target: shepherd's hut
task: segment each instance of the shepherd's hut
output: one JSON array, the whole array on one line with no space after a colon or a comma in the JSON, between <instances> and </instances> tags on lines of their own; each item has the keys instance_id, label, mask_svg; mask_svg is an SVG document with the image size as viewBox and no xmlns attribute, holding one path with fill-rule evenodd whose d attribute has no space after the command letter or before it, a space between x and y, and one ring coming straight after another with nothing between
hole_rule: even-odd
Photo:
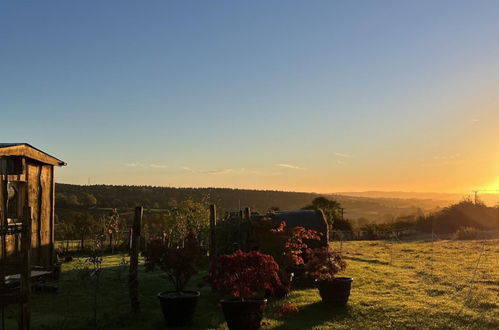
<instances>
[{"instance_id":1,"label":"shepherd's hut","mask_svg":"<svg viewBox=\"0 0 499 330\"><path fill-rule=\"evenodd\" d=\"M10 261L15 260L20 250L20 228L23 222L23 211L27 205L31 208L31 266L38 266L49 270L54 264L54 222L55 190L54 177L55 167L66 166L64 162L26 143L0 143L0 264L3 275L8 275ZM14 268L11 272L17 272Z\"/></svg>"}]
</instances>

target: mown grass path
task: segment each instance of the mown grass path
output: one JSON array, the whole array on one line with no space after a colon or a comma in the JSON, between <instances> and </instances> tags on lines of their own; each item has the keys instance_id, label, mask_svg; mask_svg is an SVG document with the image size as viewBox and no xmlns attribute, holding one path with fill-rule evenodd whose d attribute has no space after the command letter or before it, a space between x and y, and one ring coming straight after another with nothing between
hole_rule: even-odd
<instances>
[{"instance_id":1,"label":"mown grass path","mask_svg":"<svg viewBox=\"0 0 499 330\"><path fill-rule=\"evenodd\" d=\"M348 261L348 268L343 275L355 278L348 308L339 310L323 305L316 289L296 290L286 299L300 308L299 312L285 319L277 317L275 304L270 304L265 320L265 328L272 329L427 329L499 329L499 240L481 241L396 242L372 241L343 242L341 248ZM127 266L120 265L123 255L105 256L98 295L97 325L101 329L160 329L164 327L156 295L159 291L167 288L166 282L159 272L148 273L140 269L140 285L142 312L141 316L132 316L129 311L127 291ZM33 329L90 329L94 327L93 314L93 280L80 279L84 265L79 259L70 263L64 264L58 294L35 294L33 301ZM222 329L226 328L221 310L217 303L217 297L208 286L198 288L202 293L193 329ZM16 309L7 310L7 325L15 329ZM202 282L202 273L189 286L196 289ZM339 248L340 243L332 243L334 247Z\"/></svg>"}]
</instances>

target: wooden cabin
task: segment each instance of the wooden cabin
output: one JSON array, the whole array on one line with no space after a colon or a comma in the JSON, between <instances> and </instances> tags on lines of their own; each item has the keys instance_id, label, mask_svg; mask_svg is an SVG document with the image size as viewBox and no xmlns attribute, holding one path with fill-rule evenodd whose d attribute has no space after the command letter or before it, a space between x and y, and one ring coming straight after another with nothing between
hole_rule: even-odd
<instances>
[{"instance_id":1,"label":"wooden cabin","mask_svg":"<svg viewBox=\"0 0 499 330\"><path fill-rule=\"evenodd\" d=\"M23 218L23 209L27 206L31 207L31 266L39 266L46 269L51 269L55 262L54 249L54 223L55 189L54 179L55 167L66 166L64 162L26 143L0 143L0 264L8 264L19 255L20 247L20 231L15 229L21 226Z\"/></svg>"}]
</instances>

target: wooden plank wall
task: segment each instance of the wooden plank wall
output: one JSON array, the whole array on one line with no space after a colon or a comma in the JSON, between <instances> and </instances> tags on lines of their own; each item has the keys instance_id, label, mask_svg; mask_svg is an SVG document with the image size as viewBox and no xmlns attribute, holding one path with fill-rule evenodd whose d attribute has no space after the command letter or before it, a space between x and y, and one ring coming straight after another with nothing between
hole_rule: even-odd
<instances>
[{"instance_id":1,"label":"wooden plank wall","mask_svg":"<svg viewBox=\"0 0 499 330\"><path fill-rule=\"evenodd\" d=\"M38 248L41 244L41 229L42 227L41 222L42 220L39 213L40 207L40 199L39 194L40 188L39 179L41 171L41 166L30 162L27 165L27 192L28 204L32 210L32 229L31 227L32 235L31 242L32 246L31 255L31 260L32 264L38 265L41 258L40 252Z\"/></svg>"},{"instance_id":2,"label":"wooden plank wall","mask_svg":"<svg viewBox=\"0 0 499 330\"><path fill-rule=\"evenodd\" d=\"M26 164L26 171L23 177L15 176L9 176L9 181L26 180L24 188L19 191L20 209L29 205L32 210L32 240L31 261L32 265L48 267L52 266L53 260L53 232L54 226L53 222L54 212L54 193L53 166L28 161ZM6 255L9 257L17 255L20 249L19 238L14 235L10 235L5 238L6 244ZM4 206L2 202L2 194L0 191L0 217L3 217L4 210ZM2 239L0 239L0 258L3 250ZM2 179L0 176L0 187L3 183Z\"/></svg>"},{"instance_id":3,"label":"wooden plank wall","mask_svg":"<svg viewBox=\"0 0 499 330\"><path fill-rule=\"evenodd\" d=\"M42 252L42 258L41 263L46 266L50 266L50 262L52 259L52 217L52 192L51 194L52 186L52 175L51 166L44 165L41 170L40 182L40 186L42 190L41 196L40 213L42 221L41 243L42 247L41 254Z\"/></svg>"},{"instance_id":4,"label":"wooden plank wall","mask_svg":"<svg viewBox=\"0 0 499 330\"><path fill-rule=\"evenodd\" d=\"M0 229L4 230L6 217L5 212L5 201L6 201L4 185L5 180L3 175L0 175ZM4 236L0 235L0 259L5 259L6 257L6 239L8 239Z\"/></svg>"},{"instance_id":5,"label":"wooden plank wall","mask_svg":"<svg viewBox=\"0 0 499 330\"><path fill-rule=\"evenodd\" d=\"M32 264L48 267L52 266L53 236L53 173L52 166L33 163L27 163L28 196L29 206L31 206L33 215L32 220Z\"/></svg>"}]
</instances>

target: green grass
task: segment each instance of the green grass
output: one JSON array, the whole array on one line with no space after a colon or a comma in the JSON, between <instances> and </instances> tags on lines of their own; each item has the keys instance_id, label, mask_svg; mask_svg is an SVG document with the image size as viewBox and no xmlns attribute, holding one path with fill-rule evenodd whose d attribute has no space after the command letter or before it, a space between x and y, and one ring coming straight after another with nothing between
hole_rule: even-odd
<instances>
[{"instance_id":1,"label":"green grass","mask_svg":"<svg viewBox=\"0 0 499 330\"><path fill-rule=\"evenodd\" d=\"M499 239L486 241L473 286L471 284L476 264L483 247L482 241L451 241L398 243L378 241L347 242L342 244L342 250L348 261L348 267L343 275L355 278L348 307L344 309L336 309L323 305L315 289L295 290L287 300L299 307L300 311L285 319L279 318L275 312L276 304L271 304L267 309L264 329L325 329L434 328L499 329ZM127 288L127 267L119 266L123 255L105 256L98 300L98 324L100 329L160 329L164 327L156 293L167 288L166 282L159 272L147 273L142 269L140 273L140 286L142 313L138 316L130 315ZM58 294L34 294L32 314L33 329L88 329L93 327L93 285L91 281L78 279L80 261L64 264ZM199 288L202 295L197 311L194 329L226 329L221 309L217 302L217 297L207 286ZM12 308L7 311L9 329L15 327L16 309ZM192 289L197 287L205 273L200 275L189 284ZM335 248L339 248L339 243L334 243Z\"/></svg>"}]
</instances>

